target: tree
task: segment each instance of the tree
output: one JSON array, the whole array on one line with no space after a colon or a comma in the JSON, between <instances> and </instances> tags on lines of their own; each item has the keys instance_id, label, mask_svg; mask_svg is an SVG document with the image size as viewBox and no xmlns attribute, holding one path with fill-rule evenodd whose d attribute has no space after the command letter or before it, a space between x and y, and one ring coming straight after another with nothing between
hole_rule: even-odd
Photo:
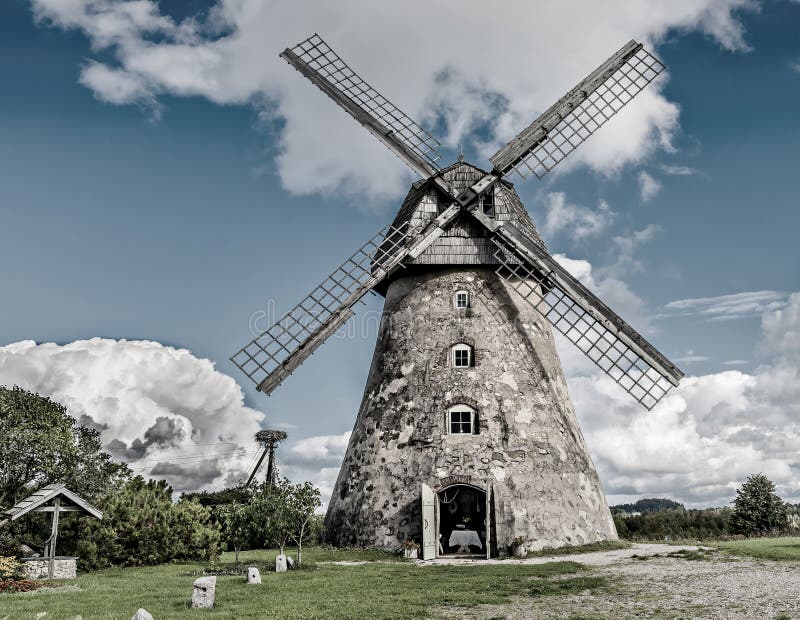
<instances>
[{"instance_id":1,"label":"tree","mask_svg":"<svg viewBox=\"0 0 800 620\"><path fill-rule=\"evenodd\" d=\"M8 388L0 387L0 507L8 507L43 485L55 482L63 482L72 490L90 500L97 498L114 482L127 478L131 474L126 464L112 462L110 455L102 451L99 432L78 424L61 404L18 387Z\"/></svg>"},{"instance_id":2,"label":"tree","mask_svg":"<svg viewBox=\"0 0 800 620\"><path fill-rule=\"evenodd\" d=\"M291 538L298 544L298 567L302 562L302 544L305 537L313 533L315 522L315 511L321 506L320 491L309 482L293 485L290 491L288 499L290 504L289 509L295 522L295 527Z\"/></svg>"},{"instance_id":3,"label":"tree","mask_svg":"<svg viewBox=\"0 0 800 620\"><path fill-rule=\"evenodd\" d=\"M242 548L250 536L250 532L252 528L253 518L252 510L250 505L235 501L230 503L217 506L215 513L216 517L220 524L222 532L223 540L233 548L235 553L235 560L238 565L239 561L239 555Z\"/></svg>"},{"instance_id":4,"label":"tree","mask_svg":"<svg viewBox=\"0 0 800 620\"><path fill-rule=\"evenodd\" d=\"M302 541L307 539L310 530L309 525L315 511L321 504L319 491L309 482L295 485L285 478L276 480L271 486L265 482L254 495L251 505L253 526L261 528L262 539L266 545L277 545L283 555L287 543L292 540L298 543L298 564L302 551Z\"/></svg>"},{"instance_id":5,"label":"tree","mask_svg":"<svg viewBox=\"0 0 800 620\"><path fill-rule=\"evenodd\" d=\"M775 485L763 474L752 474L737 491L730 523L731 533L750 535L783 530L788 527L788 506L774 493Z\"/></svg>"},{"instance_id":6,"label":"tree","mask_svg":"<svg viewBox=\"0 0 800 620\"><path fill-rule=\"evenodd\" d=\"M295 522L289 499L292 485L287 478L277 479L273 485L263 484L254 496L251 505L251 509L254 515L258 517L254 522L254 526L259 527L265 545L277 545L280 549L280 554L284 554L285 547L293 533Z\"/></svg>"},{"instance_id":7,"label":"tree","mask_svg":"<svg viewBox=\"0 0 800 620\"><path fill-rule=\"evenodd\" d=\"M219 549L220 534L217 526L211 522L210 510L195 501L185 500L172 504L172 488L164 481L147 481L137 476L103 499L98 506L104 512L102 520L87 522L76 542L76 553L84 566L91 568L105 567L110 565L127 566L152 565L174 560L207 560L216 556Z\"/></svg>"}]
</instances>

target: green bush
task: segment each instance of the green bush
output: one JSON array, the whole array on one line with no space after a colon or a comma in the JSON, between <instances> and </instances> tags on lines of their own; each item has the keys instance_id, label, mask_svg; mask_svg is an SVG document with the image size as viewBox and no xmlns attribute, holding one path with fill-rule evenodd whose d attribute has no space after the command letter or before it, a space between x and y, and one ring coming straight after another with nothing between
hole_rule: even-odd
<instances>
[{"instance_id":1,"label":"green bush","mask_svg":"<svg viewBox=\"0 0 800 620\"><path fill-rule=\"evenodd\" d=\"M177 560L207 560L215 558L219 554L220 532L218 526L212 522L209 509L194 501L184 500L172 503L172 489L163 481L147 481L137 476L102 500L99 507L104 511L103 520L86 522L75 550L82 568L100 568L112 565L121 566L151 565Z\"/></svg>"}]
</instances>

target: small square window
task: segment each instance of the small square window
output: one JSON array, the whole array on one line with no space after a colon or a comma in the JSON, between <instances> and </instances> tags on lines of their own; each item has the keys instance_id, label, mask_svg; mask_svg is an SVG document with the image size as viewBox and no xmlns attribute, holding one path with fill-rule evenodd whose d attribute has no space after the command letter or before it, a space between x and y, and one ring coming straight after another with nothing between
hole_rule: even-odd
<instances>
[{"instance_id":1,"label":"small square window","mask_svg":"<svg viewBox=\"0 0 800 620\"><path fill-rule=\"evenodd\" d=\"M470 357L471 350L467 347L460 347L453 350L453 362L455 367L470 367Z\"/></svg>"},{"instance_id":2,"label":"small square window","mask_svg":"<svg viewBox=\"0 0 800 620\"><path fill-rule=\"evenodd\" d=\"M450 410L450 434L473 434L473 412L469 410Z\"/></svg>"},{"instance_id":3,"label":"small square window","mask_svg":"<svg viewBox=\"0 0 800 620\"><path fill-rule=\"evenodd\" d=\"M455 308L459 309L469 308L469 294L465 291L460 291L455 294Z\"/></svg>"}]
</instances>

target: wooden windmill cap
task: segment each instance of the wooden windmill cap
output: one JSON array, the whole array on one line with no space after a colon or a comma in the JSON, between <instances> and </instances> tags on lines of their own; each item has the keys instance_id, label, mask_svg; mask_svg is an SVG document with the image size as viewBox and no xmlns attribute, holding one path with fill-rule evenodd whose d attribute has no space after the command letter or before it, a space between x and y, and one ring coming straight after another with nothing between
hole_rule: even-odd
<instances>
[{"instance_id":1,"label":"wooden windmill cap","mask_svg":"<svg viewBox=\"0 0 800 620\"><path fill-rule=\"evenodd\" d=\"M452 198L435 185L434 178L439 177L445 181L456 196L487 175L486 171L464 161L458 161L438 172L434 177L414 183L396 215L393 225L398 228L407 225L411 236L419 234L426 225L440 214L452 203ZM488 229L468 214L462 212L447 231L415 259L406 259L404 265L484 265L489 266L497 264ZM491 210L491 217L500 222L511 222L531 241L546 249L544 243L519 196L510 182L501 179L494 187L486 208Z\"/></svg>"}]
</instances>

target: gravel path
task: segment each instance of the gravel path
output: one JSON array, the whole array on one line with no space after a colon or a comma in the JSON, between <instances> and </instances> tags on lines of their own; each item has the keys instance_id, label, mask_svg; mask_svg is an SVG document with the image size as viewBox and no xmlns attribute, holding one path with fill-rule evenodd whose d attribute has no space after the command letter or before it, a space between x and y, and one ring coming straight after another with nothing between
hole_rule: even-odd
<instances>
[{"instance_id":1,"label":"gravel path","mask_svg":"<svg viewBox=\"0 0 800 620\"><path fill-rule=\"evenodd\" d=\"M452 565L458 565L469 566L479 564L496 564L500 565L521 564L542 564L561 561L570 561L589 566L603 566L624 560L630 559L634 556L644 557L680 551L697 551L705 548L691 545L684 546L650 543L634 543L630 548L607 551L601 551L578 554L567 554L527 558L489 559L477 559L439 558L427 561L418 560L417 564L421 566Z\"/></svg>"},{"instance_id":2,"label":"gravel path","mask_svg":"<svg viewBox=\"0 0 800 620\"><path fill-rule=\"evenodd\" d=\"M607 591L563 596L549 596L532 599L518 599L507 605L486 606L456 613L461 618L504 618L508 620L566 618L683 618L721 620L800 618L800 563L765 561L732 557L719 553L710 553L706 559L690 560L673 556L652 556L643 561L629 558L610 563L592 563L592 575L608 577L610 585ZM561 558L583 562L583 558ZM446 616L456 610L442 610ZM677 547L669 547L668 552L674 552Z\"/></svg>"}]
</instances>

